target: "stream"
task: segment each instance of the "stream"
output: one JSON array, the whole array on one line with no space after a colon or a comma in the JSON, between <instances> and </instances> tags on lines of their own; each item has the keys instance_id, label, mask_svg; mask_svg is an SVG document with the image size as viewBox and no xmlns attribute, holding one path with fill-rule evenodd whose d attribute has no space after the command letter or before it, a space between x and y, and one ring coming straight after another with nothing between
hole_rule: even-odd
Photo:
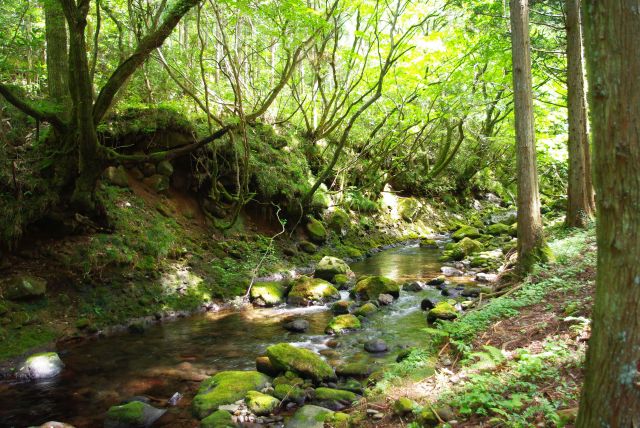
<instances>
[{"instance_id":1,"label":"stream","mask_svg":"<svg viewBox=\"0 0 640 428\"><path fill-rule=\"evenodd\" d=\"M44 381L23 383L9 382L0 383L0 426L21 428L55 420L69 423L78 428L102 426L105 413L109 407L133 396L151 397L151 405L165 408L167 399L177 392L185 396L154 425L160 427L197 427L200 423L192 417L189 404L201 380L215 372L223 370L255 370L255 358L263 354L267 346L277 343L286 342L320 352L330 361L393 361L403 348L422 344L426 339L421 329L426 326L425 315L420 309L420 301L426 297L441 298L438 290L431 288L417 293L403 292L395 303L376 312L364 321L362 330L335 337L324 335L324 329L333 315L327 305L304 308L272 308L198 315L148 327L143 334L121 334L82 342L57 351L65 364L65 369L58 377ZM411 246L385 250L350 266L357 275L384 275L401 282L412 280L427 280L440 274L439 250ZM299 316L311 322L307 333L291 333L282 328L283 320ZM363 342L376 337L385 339L390 351L379 356L363 352ZM338 341L338 348L330 349L326 344L331 338Z\"/></svg>"}]
</instances>

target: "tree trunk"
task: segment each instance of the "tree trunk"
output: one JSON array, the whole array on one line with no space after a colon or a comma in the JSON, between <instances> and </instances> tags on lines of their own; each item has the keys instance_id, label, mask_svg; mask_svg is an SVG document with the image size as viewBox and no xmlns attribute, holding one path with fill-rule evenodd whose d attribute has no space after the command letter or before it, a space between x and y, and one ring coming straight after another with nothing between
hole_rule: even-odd
<instances>
[{"instance_id":1,"label":"tree trunk","mask_svg":"<svg viewBox=\"0 0 640 428\"><path fill-rule=\"evenodd\" d=\"M46 30L45 34L46 40L46 62L47 70L48 92L51 99L60 105L64 110L68 110L70 103L68 81L68 64L67 37L65 19L64 13L61 6L58 1L50 0L45 0L43 5L44 7Z\"/></svg>"},{"instance_id":2,"label":"tree trunk","mask_svg":"<svg viewBox=\"0 0 640 428\"><path fill-rule=\"evenodd\" d=\"M568 114L569 133L568 138L569 164L568 193L568 201L566 217L566 226L585 228L593 216L595 207L593 191L591 183L590 152L587 125L582 57L582 37L580 23L580 0L566 0L567 62Z\"/></svg>"},{"instance_id":3,"label":"tree trunk","mask_svg":"<svg viewBox=\"0 0 640 428\"><path fill-rule=\"evenodd\" d=\"M637 170L640 163L640 82L637 78L640 73L640 17L637 0L586 0L584 9L590 107L594 147L596 196L598 217L597 234L598 254L596 288L592 330L586 362L586 375L576 427L582 428L603 427L640 427L640 313L637 308L640 301L640 220L638 208L640 204L640 175Z\"/></svg>"},{"instance_id":4,"label":"tree trunk","mask_svg":"<svg viewBox=\"0 0 640 428\"><path fill-rule=\"evenodd\" d=\"M518 263L521 273L527 273L536 261L545 261L548 257L548 249L545 243L541 218L536 161L534 122L533 117L532 84L530 52L528 5L528 0L510 0L510 16L511 22L514 95L516 138L516 144L518 195L517 207L518 211Z\"/></svg>"}]
</instances>

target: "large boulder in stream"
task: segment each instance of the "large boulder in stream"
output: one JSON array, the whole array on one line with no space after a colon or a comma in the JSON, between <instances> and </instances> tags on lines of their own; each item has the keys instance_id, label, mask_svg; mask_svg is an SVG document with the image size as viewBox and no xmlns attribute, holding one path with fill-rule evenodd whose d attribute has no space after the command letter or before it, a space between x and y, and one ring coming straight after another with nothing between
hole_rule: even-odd
<instances>
[{"instance_id":1,"label":"large boulder in stream","mask_svg":"<svg viewBox=\"0 0 640 428\"><path fill-rule=\"evenodd\" d=\"M330 283L322 279L303 276L295 281L288 296L288 303L297 306L306 306L314 304L323 304L330 301L340 300L339 291Z\"/></svg>"},{"instance_id":2,"label":"large boulder in stream","mask_svg":"<svg viewBox=\"0 0 640 428\"><path fill-rule=\"evenodd\" d=\"M275 306L284 303L286 298L287 288L282 283L276 282L267 281L263 282L255 282L251 288L250 297L251 302L258 306Z\"/></svg>"},{"instance_id":3,"label":"large boulder in stream","mask_svg":"<svg viewBox=\"0 0 640 428\"><path fill-rule=\"evenodd\" d=\"M480 231L475 227L467 225L463 225L456 230L450 237L455 241L459 241L467 237L473 239L479 238L481 235Z\"/></svg>"},{"instance_id":4,"label":"large boulder in stream","mask_svg":"<svg viewBox=\"0 0 640 428\"><path fill-rule=\"evenodd\" d=\"M320 278L328 281L332 281L336 275L346 275L352 272L348 264L344 261L340 259L335 257L325 256L320 261L316 267L314 275L316 278Z\"/></svg>"},{"instance_id":5,"label":"large boulder in stream","mask_svg":"<svg viewBox=\"0 0 640 428\"><path fill-rule=\"evenodd\" d=\"M451 320L456 319L458 315L456 310L454 306L450 303L446 301L442 301L437 303L433 309L429 310L427 317L428 322L433 322L437 320Z\"/></svg>"},{"instance_id":6,"label":"large boulder in stream","mask_svg":"<svg viewBox=\"0 0 640 428\"><path fill-rule=\"evenodd\" d=\"M352 292L357 298L369 300L377 300L380 294L387 294L391 295L395 298L398 298L400 293L400 285L392 279L381 276L370 276L360 279L357 283Z\"/></svg>"},{"instance_id":7,"label":"large boulder in stream","mask_svg":"<svg viewBox=\"0 0 640 428\"><path fill-rule=\"evenodd\" d=\"M121 405L111 407L107 413L104 424L104 428L145 428L149 427L164 414L167 410L156 408L146 403L138 401L131 401L131 402Z\"/></svg>"},{"instance_id":8,"label":"large boulder in stream","mask_svg":"<svg viewBox=\"0 0 640 428\"><path fill-rule=\"evenodd\" d=\"M219 406L233 403L244 398L249 391L263 389L271 379L269 377L256 371L223 371L203 381L192 403L193 411L200 419L204 418L217 410Z\"/></svg>"},{"instance_id":9,"label":"large boulder in stream","mask_svg":"<svg viewBox=\"0 0 640 428\"><path fill-rule=\"evenodd\" d=\"M296 347L287 343L281 343L275 345L269 346L266 351L267 355L274 366L282 371L291 371L304 378L311 379L317 382L332 380L336 378L333 368L317 354L309 350Z\"/></svg>"},{"instance_id":10,"label":"large boulder in stream","mask_svg":"<svg viewBox=\"0 0 640 428\"><path fill-rule=\"evenodd\" d=\"M57 376L62 371L64 364L56 352L45 352L31 355L25 361L19 369L19 376L30 379L47 379Z\"/></svg>"}]
</instances>

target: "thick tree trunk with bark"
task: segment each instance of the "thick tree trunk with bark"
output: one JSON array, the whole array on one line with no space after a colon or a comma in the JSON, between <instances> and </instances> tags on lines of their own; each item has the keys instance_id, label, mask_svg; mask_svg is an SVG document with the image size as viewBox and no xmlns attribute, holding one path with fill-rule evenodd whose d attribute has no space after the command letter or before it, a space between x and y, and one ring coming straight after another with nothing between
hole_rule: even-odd
<instances>
[{"instance_id":1,"label":"thick tree trunk with bark","mask_svg":"<svg viewBox=\"0 0 640 428\"><path fill-rule=\"evenodd\" d=\"M527 273L536 261L545 261L548 257L548 248L545 243L540 210L540 204L536 158L532 92L532 83L530 49L528 0L511 0L510 2L514 95L516 139L517 172L518 196L517 201L518 221L517 225L518 239L518 262L521 273Z\"/></svg>"},{"instance_id":2,"label":"thick tree trunk with bark","mask_svg":"<svg viewBox=\"0 0 640 428\"><path fill-rule=\"evenodd\" d=\"M566 0L565 6L567 39L567 78L568 100L568 121L569 127L568 142L569 160L568 201L566 217L566 225L572 227L585 227L594 214L595 204L591 178L591 159L587 127L582 54L582 38L580 12L580 0Z\"/></svg>"},{"instance_id":3,"label":"thick tree trunk with bark","mask_svg":"<svg viewBox=\"0 0 640 428\"><path fill-rule=\"evenodd\" d=\"M67 39L65 15L60 4L57 0L45 0L43 4L45 16L46 60L47 70L48 92L51 99L60 104L63 109L69 107L68 62Z\"/></svg>"},{"instance_id":4,"label":"thick tree trunk with bark","mask_svg":"<svg viewBox=\"0 0 640 428\"><path fill-rule=\"evenodd\" d=\"M640 175L637 170L640 163L640 36L640 6L637 0L588 0L584 2L587 64L590 89L589 95L594 148L596 197L598 218L597 233L598 254L596 288L592 333L587 354L586 373L577 424L578 428L607 427L640 427L640 273Z\"/></svg>"}]
</instances>

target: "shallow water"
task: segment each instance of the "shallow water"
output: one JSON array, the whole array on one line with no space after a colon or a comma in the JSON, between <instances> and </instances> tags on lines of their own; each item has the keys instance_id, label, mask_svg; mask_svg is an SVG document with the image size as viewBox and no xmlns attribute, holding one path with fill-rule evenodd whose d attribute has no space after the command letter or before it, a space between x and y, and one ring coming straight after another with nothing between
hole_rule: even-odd
<instances>
[{"instance_id":1,"label":"shallow water","mask_svg":"<svg viewBox=\"0 0 640 428\"><path fill-rule=\"evenodd\" d=\"M156 407L166 407L166 400L178 391L185 397L154 426L198 426L198 421L190 416L189 403L201 379L216 371L254 369L256 357L263 354L267 346L275 343L286 342L318 351L327 350L326 341L337 338L339 345L334 352L325 352L329 360L354 361L394 360L401 348L422 344L427 339L421 329L426 326L425 317L419 306L425 296L439 297L438 291L432 289L416 293L403 292L394 304L379 311L365 321L363 330L334 338L323 333L332 315L328 307L259 309L219 314L203 314L150 327L141 335L125 334L89 340L77 345L57 350L66 366L60 377L46 381L26 383L0 383L0 427L22 427L41 424L50 420L64 421L78 427L101 427L105 412L111 406L131 396L148 396ZM358 275L369 274L384 275L402 282L415 279L429 279L439 274L438 251L416 247L405 247L383 251L351 266ZM308 319L311 328L304 334L288 332L281 327L283 320L294 316ZM378 336L389 344L390 351L374 357L363 351L363 342Z\"/></svg>"}]
</instances>

